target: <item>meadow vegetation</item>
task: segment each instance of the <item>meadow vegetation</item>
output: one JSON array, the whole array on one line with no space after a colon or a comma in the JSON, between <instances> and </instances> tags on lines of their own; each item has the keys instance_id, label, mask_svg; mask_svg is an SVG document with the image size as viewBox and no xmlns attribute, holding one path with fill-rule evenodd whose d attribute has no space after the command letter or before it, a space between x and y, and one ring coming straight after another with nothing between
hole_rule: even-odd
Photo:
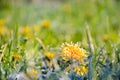
<instances>
[{"instance_id":1,"label":"meadow vegetation","mask_svg":"<svg viewBox=\"0 0 120 80\"><path fill-rule=\"evenodd\" d=\"M85 0L67 1L62 2L53 2L36 4L28 3L16 4L9 4L9 8L4 7L0 8L0 80L120 80L120 8L120 4L119 0Z\"/></svg>"}]
</instances>

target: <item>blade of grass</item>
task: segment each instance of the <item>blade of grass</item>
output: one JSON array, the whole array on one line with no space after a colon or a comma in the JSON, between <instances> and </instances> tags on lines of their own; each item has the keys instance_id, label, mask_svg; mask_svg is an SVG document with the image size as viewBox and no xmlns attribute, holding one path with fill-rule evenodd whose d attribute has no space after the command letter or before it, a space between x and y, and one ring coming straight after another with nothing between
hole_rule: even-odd
<instances>
[{"instance_id":1,"label":"blade of grass","mask_svg":"<svg viewBox=\"0 0 120 80\"><path fill-rule=\"evenodd\" d=\"M45 51L46 49L46 48L44 44L41 39L40 39L37 37L35 38L43 48Z\"/></svg>"},{"instance_id":2,"label":"blade of grass","mask_svg":"<svg viewBox=\"0 0 120 80\"><path fill-rule=\"evenodd\" d=\"M13 40L14 42L13 47L15 47L15 49L18 44L18 25L17 22L14 30L15 31L13 36Z\"/></svg>"},{"instance_id":3,"label":"blade of grass","mask_svg":"<svg viewBox=\"0 0 120 80\"><path fill-rule=\"evenodd\" d=\"M5 50L6 50L8 44L5 44L1 55L0 58L0 64L1 62L1 61L5 54Z\"/></svg>"},{"instance_id":4,"label":"blade of grass","mask_svg":"<svg viewBox=\"0 0 120 80\"><path fill-rule=\"evenodd\" d=\"M92 41L92 36L91 38L90 30L88 24L86 26L87 37L89 48L89 54L88 61L89 59L88 68L88 80L92 80L92 74L93 76L92 67L92 60L94 49Z\"/></svg>"}]
</instances>

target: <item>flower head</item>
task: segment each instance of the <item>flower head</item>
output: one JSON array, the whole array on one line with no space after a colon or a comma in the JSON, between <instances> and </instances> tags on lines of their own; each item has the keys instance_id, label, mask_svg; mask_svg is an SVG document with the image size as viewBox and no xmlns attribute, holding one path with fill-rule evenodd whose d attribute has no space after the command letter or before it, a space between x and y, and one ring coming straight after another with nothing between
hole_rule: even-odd
<instances>
[{"instance_id":1,"label":"flower head","mask_svg":"<svg viewBox=\"0 0 120 80\"><path fill-rule=\"evenodd\" d=\"M27 38L32 38L33 37L32 30L30 26L25 26L27 27L23 27L21 30L22 35L23 35Z\"/></svg>"},{"instance_id":2,"label":"flower head","mask_svg":"<svg viewBox=\"0 0 120 80\"><path fill-rule=\"evenodd\" d=\"M22 59L22 56L19 54L15 54L14 53L13 58L20 60Z\"/></svg>"},{"instance_id":3,"label":"flower head","mask_svg":"<svg viewBox=\"0 0 120 80\"><path fill-rule=\"evenodd\" d=\"M46 52L48 53L45 53L45 56L50 59L53 59L55 56L55 54L50 52Z\"/></svg>"},{"instance_id":4,"label":"flower head","mask_svg":"<svg viewBox=\"0 0 120 80\"><path fill-rule=\"evenodd\" d=\"M5 25L6 21L4 19L0 19L0 27L3 27Z\"/></svg>"},{"instance_id":5,"label":"flower head","mask_svg":"<svg viewBox=\"0 0 120 80\"><path fill-rule=\"evenodd\" d=\"M28 75L29 75L35 80L37 79L38 70L34 69L31 69L27 71Z\"/></svg>"},{"instance_id":6,"label":"flower head","mask_svg":"<svg viewBox=\"0 0 120 80\"><path fill-rule=\"evenodd\" d=\"M83 75L88 73L88 69L84 66L76 66L74 69L74 73L75 71L77 75L82 75L83 77Z\"/></svg>"},{"instance_id":7,"label":"flower head","mask_svg":"<svg viewBox=\"0 0 120 80\"><path fill-rule=\"evenodd\" d=\"M109 34L108 36L107 34L103 36L103 39L106 43L109 39Z\"/></svg>"},{"instance_id":8,"label":"flower head","mask_svg":"<svg viewBox=\"0 0 120 80\"><path fill-rule=\"evenodd\" d=\"M26 34L30 33L31 32L31 28L28 26L27 26L23 28L23 33Z\"/></svg>"},{"instance_id":9,"label":"flower head","mask_svg":"<svg viewBox=\"0 0 120 80\"><path fill-rule=\"evenodd\" d=\"M5 29L6 28L2 27L0 29L0 35L3 35L5 33Z\"/></svg>"},{"instance_id":10,"label":"flower head","mask_svg":"<svg viewBox=\"0 0 120 80\"><path fill-rule=\"evenodd\" d=\"M49 28L51 24L49 20L43 20L41 23L42 26L46 28Z\"/></svg>"},{"instance_id":11,"label":"flower head","mask_svg":"<svg viewBox=\"0 0 120 80\"><path fill-rule=\"evenodd\" d=\"M87 56L86 51L83 49L78 47L80 46L77 44L71 44L73 43L70 44L66 43L62 45L62 52L61 57L65 60L71 60L69 59L77 60L81 62L83 62L85 57Z\"/></svg>"}]
</instances>

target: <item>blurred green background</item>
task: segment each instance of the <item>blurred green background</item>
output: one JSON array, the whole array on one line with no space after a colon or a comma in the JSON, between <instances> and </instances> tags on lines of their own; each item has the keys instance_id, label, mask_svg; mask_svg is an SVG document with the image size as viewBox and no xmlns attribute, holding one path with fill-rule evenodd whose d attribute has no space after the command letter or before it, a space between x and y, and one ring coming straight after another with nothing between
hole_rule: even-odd
<instances>
[{"instance_id":1,"label":"blurred green background","mask_svg":"<svg viewBox=\"0 0 120 80\"><path fill-rule=\"evenodd\" d=\"M68 42L72 41L74 42L81 41L86 44L84 35L86 34L85 29L86 24L88 24L90 27L92 35L93 36L95 45L102 45L100 44L104 42L104 37L109 37L109 38L111 42L115 42L119 41L120 35L120 10L119 6L120 2L119 0L0 0L0 17L1 19L5 19L7 24L5 25L9 28L13 28L17 22L20 28L20 26L28 26L39 25L40 27L40 23L44 20L49 20L51 24L51 30L48 31L48 32L44 30L41 32L40 32L38 36L39 36L44 40L45 44L49 45L50 44L57 45L57 43L60 43L64 41L68 41Z\"/></svg>"}]
</instances>

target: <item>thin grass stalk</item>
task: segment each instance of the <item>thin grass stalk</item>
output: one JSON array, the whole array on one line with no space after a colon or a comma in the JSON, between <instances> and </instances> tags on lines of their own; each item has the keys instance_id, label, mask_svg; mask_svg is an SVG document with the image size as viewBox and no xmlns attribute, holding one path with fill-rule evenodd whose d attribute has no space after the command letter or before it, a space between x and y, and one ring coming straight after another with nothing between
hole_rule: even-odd
<instances>
[{"instance_id":1,"label":"thin grass stalk","mask_svg":"<svg viewBox=\"0 0 120 80\"><path fill-rule=\"evenodd\" d=\"M5 54L5 50L6 50L8 44L5 44L1 55L0 58L0 64L1 62L1 61Z\"/></svg>"},{"instance_id":2,"label":"thin grass stalk","mask_svg":"<svg viewBox=\"0 0 120 80\"><path fill-rule=\"evenodd\" d=\"M89 26L87 24L86 29L87 37L89 49L89 54L88 61L89 59L88 68L88 80L92 80L92 60L94 49L92 41L92 38L90 33Z\"/></svg>"}]
</instances>

